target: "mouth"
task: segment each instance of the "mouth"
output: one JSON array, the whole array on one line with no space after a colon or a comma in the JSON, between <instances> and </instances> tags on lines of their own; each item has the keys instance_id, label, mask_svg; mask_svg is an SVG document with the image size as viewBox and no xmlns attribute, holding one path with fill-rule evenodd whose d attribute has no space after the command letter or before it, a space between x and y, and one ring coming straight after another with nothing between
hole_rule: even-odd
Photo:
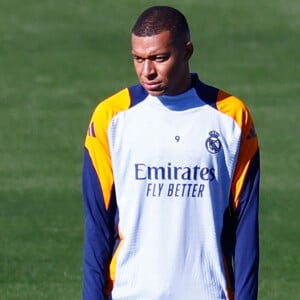
<instances>
[{"instance_id":1,"label":"mouth","mask_svg":"<svg viewBox=\"0 0 300 300\"><path fill-rule=\"evenodd\" d=\"M148 91L160 91L162 89L161 84L161 82L152 82L154 83L150 82L152 83L143 82L143 84L142 84L144 88Z\"/></svg>"}]
</instances>

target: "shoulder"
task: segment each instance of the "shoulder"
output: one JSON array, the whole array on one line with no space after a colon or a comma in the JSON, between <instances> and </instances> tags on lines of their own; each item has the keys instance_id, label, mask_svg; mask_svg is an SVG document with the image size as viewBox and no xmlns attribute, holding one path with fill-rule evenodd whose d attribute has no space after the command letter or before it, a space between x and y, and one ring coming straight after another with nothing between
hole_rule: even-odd
<instances>
[{"instance_id":1,"label":"shoulder","mask_svg":"<svg viewBox=\"0 0 300 300\"><path fill-rule=\"evenodd\" d=\"M92 114L88 128L86 138L86 143L92 138L105 136L105 133L110 122L115 115L119 112L128 108L130 104L130 97L129 93L128 88L124 88L111 96L105 99L98 103Z\"/></svg>"},{"instance_id":2,"label":"shoulder","mask_svg":"<svg viewBox=\"0 0 300 300\"><path fill-rule=\"evenodd\" d=\"M214 109L230 118L240 127L244 140L250 141L257 145L257 137L254 124L253 119L249 110L247 106L243 100L236 96L221 89L206 84L199 80L196 74L192 74L193 85L196 90L199 97L201 99L207 104L214 108Z\"/></svg>"},{"instance_id":3,"label":"shoulder","mask_svg":"<svg viewBox=\"0 0 300 300\"><path fill-rule=\"evenodd\" d=\"M116 93L100 102L96 107L94 111L94 115L106 115L112 118L115 115L120 112L128 109L134 106L142 101L147 97L147 93L140 84L128 87L127 87L117 92Z\"/></svg>"},{"instance_id":4,"label":"shoulder","mask_svg":"<svg viewBox=\"0 0 300 300\"><path fill-rule=\"evenodd\" d=\"M92 114L89 126L88 132L88 136L97 136L99 132L106 132L107 129L111 121L115 116L121 112L129 109L145 99L148 95L141 85L134 85L136 86L127 87L120 90L111 96L105 99L98 103Z\"/></svg>"},{"instance_id":5,"label":"shoulder","mask_svg":"<svg viewBox=\"0 0 300 300\"><path fill-rule=\"evenodd\" d=\"M111 96L101 101L96 107L93 114L95 117L99 117L104 116L111 117L120 111L128 109L130 106L131 101L130 98L129 88L124 88Z\"/></svg>"},{"instance_id":6,"label":"shoulder","mask_svg":"<svg viewBox=\"0 0 300 300\"><path fill-rule=\"evenodd\" d=\"M204 83L204 82L200 81L196 74L192 74L193 83L194 87L200 99L201 99L207 104L216 109L220 112L226 115L231 118L238 123L240 127L243 127L243 123L244 124L251 120L250 113L244 101L230 93L218 88Z\"/></svg>"},{"instance_id":7,"label":"shoulder","mask_svg":"<svg viewBox=\"0 0 300 300\"><path fill-rule=\"evenodd\" d=\"M240 127L242 127L247 123L252 123L252 120L251 115L248 108L242 99L239 98L222 90L218 90L218 93L216 101L216 108L221 112L225 114L233 119L238 123Z\"/></svg>"}]
</instances>

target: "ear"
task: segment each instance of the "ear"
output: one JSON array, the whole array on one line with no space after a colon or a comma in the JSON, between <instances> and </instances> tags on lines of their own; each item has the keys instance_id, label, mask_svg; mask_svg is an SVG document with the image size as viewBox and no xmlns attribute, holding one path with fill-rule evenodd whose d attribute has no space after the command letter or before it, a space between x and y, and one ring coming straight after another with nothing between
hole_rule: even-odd
<instances>
[{"instance_id":1,"label":"ear","mask_svg":"<svg viewBox=\"0 0 300 300\"><path fill-rule=\"evenodd\" d=\"M193 48L193 43L190 41L188 41L185 46L185 59L188 61L191 57L193 53L194 47Z\"/></svg>"}]
</instances>

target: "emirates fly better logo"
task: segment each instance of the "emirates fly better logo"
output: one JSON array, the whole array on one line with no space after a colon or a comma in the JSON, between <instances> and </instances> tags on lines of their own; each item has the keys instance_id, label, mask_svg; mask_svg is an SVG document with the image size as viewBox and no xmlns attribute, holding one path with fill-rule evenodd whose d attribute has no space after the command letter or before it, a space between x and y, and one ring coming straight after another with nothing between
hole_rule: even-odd
<instances>
[{"instance_id":1,"label":"emirates fly better logo","mask_svg":"<svg viewBox=\"0 0 300 300\"><path fill-rule=\"evenodd\" d=\"M204 166L200 164L190 165L174 165L170 162L164 165L148 165L142 162L134 163L135 180L145 183L145 189L146 197L196 198L202 198L204 194L207 185L217 180L216 179L216 169L212 166ZM209 137L206 139L205 144L207 151L212 154L216 154L220 152L222 145L219 138L220 134L213 130L209 132ZM175 138L178 143L180 137L176 136Z\"/></svg>"},{"instance_id":2,"label":"emirates fly better logo","mask_svg":"<svg viewBox=\"0 0 300 300\"><path fill-rule=\"evenodd\" d=\"M155 166L157 165L148 165L144 163L138 163L134 164L135 174L135 180L142 182L146 185L145 187L146 197L168 197L179 198L177 197L186 198L184 197L193 198L202 198L207 183L212 182L216 180L216 170L212 167L207 167L196 164L197 165L188 166L180 165L182 166L174 165L170 162L165 165Z\"/></svg>"}]
</instances>

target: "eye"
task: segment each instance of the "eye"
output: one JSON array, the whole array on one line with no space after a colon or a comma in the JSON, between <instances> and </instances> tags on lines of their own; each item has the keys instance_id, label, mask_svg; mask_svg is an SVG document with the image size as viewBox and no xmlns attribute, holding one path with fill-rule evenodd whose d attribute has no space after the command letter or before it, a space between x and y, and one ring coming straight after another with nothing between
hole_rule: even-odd
<instances>
[{"instance_id":1,"label":"eye","mask_svg":"<svg viewBox=\"0 0 300 300\"><path fill-rule=\"evenodd\" d=\"M153 60L159 63L162 62L166 61L169 57L166 55L157 55L153 57Z\"/></svg>"},{"instance_id":2,"label":"eye","mask_svg":"<svg viewBox=\"0 0 300 300\"><path fill-rule=\"evenodd\" d=\"M138 63L141 63L145 60L141 57L137 56L133 56L133 60Z\"/></svg>"}]
</instances>

